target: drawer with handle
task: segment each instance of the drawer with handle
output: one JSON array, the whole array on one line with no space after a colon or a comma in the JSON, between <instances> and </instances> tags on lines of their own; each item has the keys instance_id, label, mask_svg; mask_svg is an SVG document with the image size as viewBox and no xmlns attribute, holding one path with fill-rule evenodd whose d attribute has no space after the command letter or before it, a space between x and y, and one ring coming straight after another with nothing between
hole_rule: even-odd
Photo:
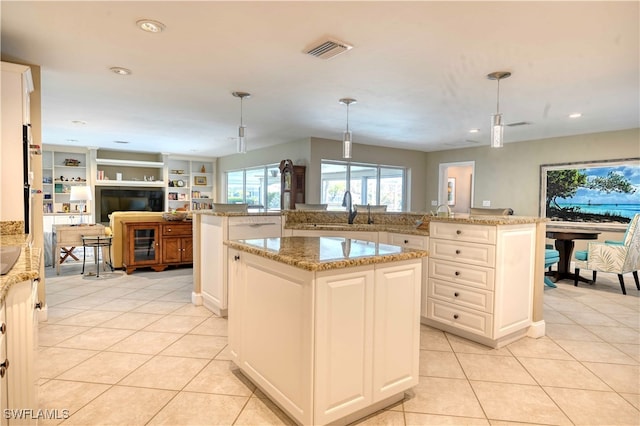
<instances>
[{"instance_id":1,"label":"drawer with handle","mask_svg":"<svg viewBox=\"0 0 640 426\"><path fill-rule=\"evenodd\" d=\"M389 233L388 240L389 244L401 246L409 248L421 249L428 250L428 237L422 236L405 234L393 233Z\"/></svg>"},{"instance_id":2,"label":"drawer with handle","mask_svg":"<svg viewBox=\"0 0 640 426\"><path fill-rule=\"evenodd\" d=\"M470 243L457 241L443 240L430 238L429 251L429 256L434 259L442 259L482 266L493 267L495 263L495 246L491 245Z\"/></svg>"},{"instance_id":3,"label":"drawer with handle","mask_svg":"<svg viewBox=\"0 0 640 426\"><path fill-rule=\"evenodd\" d=\"M430 227L430 239L437 238L450 240L491 244L495 244L497 232L495 226L486 226L467 224L457 224L449 223L431 222Z\"/></svg>"},{"instance_id":4,"label":"drawer with handle","mask_svg":"<svg viewBox=\"0 0 640 426\"><path fill-rule=\"evenodd\" d=\"M447 281L458 284L466 285L482 289L493 290L494 284L495 270L489 267L477 266L465 264L458 262L449 261L431 258L428 267L428 277Z\"/></svg>"},{"instance_id":5,"label":"drawer with handle","mask_svg":"<svg viewBox=\"0 0 640 426\"><path fill-rule=\"evenodd\" d=\"M192 235L192 223L181 223L179 224L164 224L162 229L163 235L168 236L172 236Z\"/></svg>"},{"instance_id":6,"label":"drawer with handle","mask_svg":"<svg viewBox=\"0 0 640 426\"><path fill-rule=\"evenodd\" d=\"M458 306L444 302L431 299L427 305L427 318L450 325L469 332L491 338L491 333L493 316L490 314Z\"/></svg>"},{"instance_id":7,"label":"drawer with handle","mask_svg":"<svg viewBox=\"0 0 640 426\"><path fill-rule=\"evenodd\" d=\"M429 279L428 292L428 296L434 298L461 306L480 310L489 313L493 313L493 292L485 290L478 289L452 284L448 282L434 279Z\"/></svg>"}]
</instances>

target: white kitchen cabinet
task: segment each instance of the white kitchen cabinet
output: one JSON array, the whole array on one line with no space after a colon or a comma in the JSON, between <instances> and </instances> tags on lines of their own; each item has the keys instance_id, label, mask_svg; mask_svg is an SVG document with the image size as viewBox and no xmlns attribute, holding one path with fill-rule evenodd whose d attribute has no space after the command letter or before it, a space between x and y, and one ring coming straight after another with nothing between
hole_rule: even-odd
<instances>
[{"instance_id":1,"label":"white kitchen cabinet","mask_svg":"<svg viewBox=\"0 0 640 426\"><path fill-rule=\"evenodd\" d=\"M6 367L7 354L6 347L6 321L5 306L4 301L0 305L0 413L3 414L4 410L8 408L8 397L7 399L8 389ZM8 419L6 419L4 415L0 415L0 426L8 425Z\"/></svg>"},{"instance_id":2,"label":"white kitchen cabinet","mask_svg":"<svg viewBox=\"0 0 640 426\"><path fill-rule=\"evenodd\" d=\"M418 370L420 330L419 322L421 259L322 271L307 271L245 252L229 249L230 279L229 343L233 361L280 406L300 424L327 424L337 421L353 421L365 415L367 410L377 410L403 397L404 391L418 383Z\"/></svg>"},{"instance_id":3,"label":"white kitchen cabinet","mask_svg":"<svg viewBox=\"0 0 640 426\"><path fill-rule=\"evenodd\" d=\"M380 242L385 241L389 244L408 248L428 250L429 248L429 237L420 235L407 234L392 232L380 232ZM428 275L428 259L426 256L422 261L421 295L426 295L427 291ZM427 312L426 297L421 297L421 302L420 315L426 318Z\"/></svg>"},{"instance_id":4,"label":"white kitchen cabinet","mask_svg":"<svg viewBox=\"0 0 640 426\"><path fill-rule=\"evenodd\" d=\"M194 303L201 303L217 315L226 316L228 309L228 249L224 242L226 240L273 237L281 237L281 217L277 215L262 215L232 216L201 214L195 214L193 218L194 224L194 256L195 260L194 269Z\"/></svg>"},{"instance_id":5,"label":"white kitchen cabinet","mask_svg":"<svg viewBox=\"0 0 640 426\"><path fill-rule=\"evenodd\" d=\"M38 379L36 359L38 348L38 327L36 303L37 297L37 281L28 280L11 285L3 302L6 327L6 355L0 358L0 362L5 362L5 376L1 379L3 396L5 393L5 383L6 385L6 398L2 397L3 405L6 400L6 408L10 410L20 410L31 409L35 412L38 407ZM27 418L21 419L9 419L8 424L35 425L37 421L28 414Z\"/></svg>"},{"instance_id":6,"label":"white kitchen cabinet","mask_svg":"<svg viewBox=\"0 0 640 426\"><path fill-rule=\"evenodd\" d=\"M427 309L425 323L430 325L492 347L500 347L525 335L532 319L535 257L536 233L535 224L480 225L432 221L430 225L428 279L425 305Z\"/></svg>"}]
</instances>

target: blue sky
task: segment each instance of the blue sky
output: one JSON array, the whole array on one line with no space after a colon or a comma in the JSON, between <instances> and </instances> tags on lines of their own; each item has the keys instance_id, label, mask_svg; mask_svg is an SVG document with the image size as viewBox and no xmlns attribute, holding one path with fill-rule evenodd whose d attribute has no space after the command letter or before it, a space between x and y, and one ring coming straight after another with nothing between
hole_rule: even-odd
<instances>
[{"instance_id":1,"label":"blue sky","mask_svg":"<svg viewBox=\"0 0 640 426\"><path fill-rule=\"evenodd\" d=\"M640 204L640 163L633 165L629 165L609 166L584 169L581 171L587 174L587 179L591 180L596 177L605 177L611 171L625 177L636 190L633 194L612 193L608 194L595 190L584 188L579 188L575 196L571 198L565 199L558 198L557 201L561 203L587 204L590 200L592 204Z\"/></svg>"}]
</instances>

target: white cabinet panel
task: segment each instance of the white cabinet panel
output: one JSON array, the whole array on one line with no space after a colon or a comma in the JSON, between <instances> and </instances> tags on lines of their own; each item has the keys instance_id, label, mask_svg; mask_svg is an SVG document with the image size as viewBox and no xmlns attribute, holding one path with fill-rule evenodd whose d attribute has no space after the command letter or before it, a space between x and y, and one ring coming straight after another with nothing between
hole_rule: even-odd
<instances>
[{"instance_id":1,"label":"white cabinet panel","mask_svg":"<svg viewBox=\"0 0 640 426\"><path fill-rule=\"evenodd\" d=\"M431 298L428 302L428 316L449 325L454 326L459 329L484 336L489 337L492 326L492 315L474 310L461 307L457 305L439 301Z\"/></svg>"},{"instance_id":2,"label":"white cabinet panel","mask_svg":"<svg viewBox=\"0 0 640 426\"><path fill-rule=\"evenodd\" d=\"M463 263L442 260L431 258L429 262L429 277L449 281L453 283L462 284L483 289L492 290L494 282L495 270L492 268L472 265L468 265Z\"/></svg>"},{"instance_id":3,"label":"white cabinet panel","mask_svg":"<svg viewBox=\"0 0 640 426\"><path fill-rule=\"evenodd\" d=\"M429 247L428 238L430 237L423 236L406 234L394 233L388 233L387 240L389 244L410 248L427 250Z\"/></svg>"},{"instance_id":4,"label":"white cabinet panel","mask_svg":"<svg viewBox=\"0 0 640 426\"><path fill-rule=\"evenodd\" d=\"M436 239L431 237L429 253L432 258L449 260L468 264L493 267L495 261L495 246L463 242Z\"/></svg>"},{"instance_id":5,"label":"white cabinet panel","mask_svg":"<svg viewBox=\"0 0 640 426\"><path fill-rule=\"evenodd\" d=\"M316 403L314 421L318 424L326 424L343 417L370 404L372 398L371 375L367 373L372 369L373 322L374 274L372 270L360 270L356 272L335 274L324 274L316 281L316 323L315 376L314 391Z\"/></svg>"},{"instance_id":6,"label":"white cabinet panel","mask_svg":"<svg viewBox=\"0 0 640 426\"><path fill-rule=\"evenodd\" d=\"M391 396L409 387L417 385L419 373L420 318L421 267L420 263L411 262L387 266L379 265L376 269L374 332L374 360L373 381L374 399L381 400Z\"/></svg>"},{"instance_id":7,"label":"white cabinet panel","mask_svg":"<svg viewBox=\"0 0 640 426\"><path fill-rule=\"evenodd\" d=\"M489 313L493 313L493 292L485 290L470 288L469 286L457 285L444 281L431 278L429 285L428 296L434 298L467 307L480 310Z\"/></svg>"},{"instance_id":8,"label":"white cabinet panel","mask_svg":"<svg viewBox=\"0 0 640 426\"><path fill-rule=\"evenodd\" d=\"M489 226L454 223L430 222L430 238L444 239L448 240L472 242L487 244L496 244L496 231L495 226Z\"/></svg>"}]
</instances>

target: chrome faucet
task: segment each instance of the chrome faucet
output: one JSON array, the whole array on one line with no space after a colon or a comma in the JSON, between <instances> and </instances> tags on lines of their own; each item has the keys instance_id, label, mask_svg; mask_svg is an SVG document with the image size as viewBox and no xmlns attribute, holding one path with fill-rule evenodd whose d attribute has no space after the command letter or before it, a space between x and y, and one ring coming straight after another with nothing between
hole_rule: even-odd
<instances>
[{"instance_id":1,"label":"chrome faucet","mask_svg":"<svg viewBox=\"0 0 640 426\"><path fill-rule=\"evenodd\" d=\"M347 208L348 218L348 224L353 224L353 221L357 214L357 210L352 206L352 197L349 191L346 191L343 198L342 206Z\"/></svg>"}]
</instances>

